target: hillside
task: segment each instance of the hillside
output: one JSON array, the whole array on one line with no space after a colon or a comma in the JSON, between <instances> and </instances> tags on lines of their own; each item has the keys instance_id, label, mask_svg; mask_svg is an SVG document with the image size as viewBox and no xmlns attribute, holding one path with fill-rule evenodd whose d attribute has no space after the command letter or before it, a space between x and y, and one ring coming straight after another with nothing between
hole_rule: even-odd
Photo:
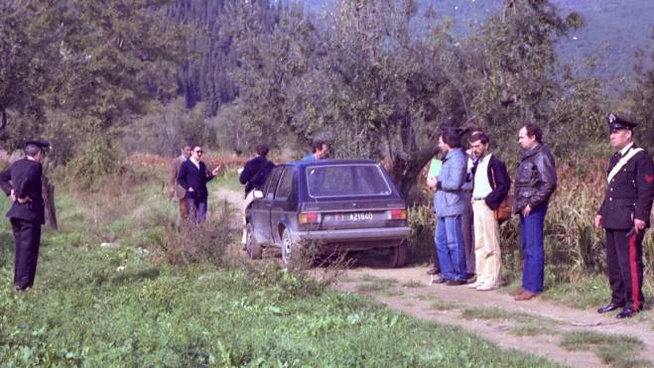
<instances>
[{"instance_id":1,"label":"hillside","mask_svg":"<svg viewBox=\"0 0 654 368\"><path fill-rule=\"evenodd\" d=\"M629 78L633 76L633 65L639 61L636 55L640 49L645 52L646 57L641 60L647 66L652 65L650 56L654 48L654 41L650 38L654 27L654 1L630 0L551 0L564 14L574 10L583 15L586 21L586 26L572 33L559 44L561 62L582 65L588 58L595 57L596 63L591 71L593 74L624 88L630 85ZM502 0L419 0L421 9L427 9L430 5L439 15L453 20L455 33L463 35L470 29L470 25L478 25L501 8ZM334 4L334 0L306 0L309 10L315 12L330 8Z\"/></svg>"}]
</instances>

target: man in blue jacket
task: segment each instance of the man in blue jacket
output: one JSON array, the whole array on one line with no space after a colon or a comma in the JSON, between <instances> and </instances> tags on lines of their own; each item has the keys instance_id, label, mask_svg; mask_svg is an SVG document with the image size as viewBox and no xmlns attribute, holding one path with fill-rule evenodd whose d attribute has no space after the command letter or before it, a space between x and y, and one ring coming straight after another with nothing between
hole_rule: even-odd
<instances>
[{"instance_id":1,"label":"man in blue jacket","mask_svg":"<svg viewBox=\"0 0 654 368\"><path fill-rule=\"evenodd\" d=\"M215 177L220 170L221 166L217 166L212 172L209 172L201 158L204 152L200 146L195 146L192 151L191 158L182 163L178 174L177 181L186 191L186 199L188 203L189 215L189 222L199 224L205 221L206 216L208 196L207 183Z\"/></svg>"},{"instance_id":2,"label":"man in blue jacket","mask_svg":"<svg viewBox=\"0 0 654 368\"><path fill-rule=\"evenodd\" d=\"M441 277L433 283L445 283L449 286L463 285L467 283L467 274L464 241L461 222L466 206L465 194L463 190L467 169L467 158L461 147L461 138L459 133L453 130L444 130L439 137L439 148L444 154L441 171L435 181L434 210L437 217L435 240L437 253L441 268Z\"/></svg>"}]
</instances>

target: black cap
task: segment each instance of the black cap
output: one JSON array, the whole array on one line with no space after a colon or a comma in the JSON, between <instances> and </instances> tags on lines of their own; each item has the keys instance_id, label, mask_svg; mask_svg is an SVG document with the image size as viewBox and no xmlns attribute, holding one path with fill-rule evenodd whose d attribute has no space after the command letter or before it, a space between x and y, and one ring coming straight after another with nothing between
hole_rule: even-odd
<instances>
[{"instance_id":1,"label":"black cap","mask_svg":"<svg viewBox=\"0 0 654 368\"><path fill-rule=\"evenodd\" d=\"M631 130L639 124L630 121L630 119L623 116L619 116L611 112L607 117L607 122L610 131L623 129L627 129Z\"/></svg>"},{"instance_id":2,"label":"black cap","mask_svg":"<svg viewBox=\"0 0 654 368\"><path fill-rule=\"evenodd\" d=\"M30 145L35 145L44 149L46 149L50 148L50 144L49 142L44 140L39 140L31 139L25 141L25 146Z\"/></svg>"}]
</instances>

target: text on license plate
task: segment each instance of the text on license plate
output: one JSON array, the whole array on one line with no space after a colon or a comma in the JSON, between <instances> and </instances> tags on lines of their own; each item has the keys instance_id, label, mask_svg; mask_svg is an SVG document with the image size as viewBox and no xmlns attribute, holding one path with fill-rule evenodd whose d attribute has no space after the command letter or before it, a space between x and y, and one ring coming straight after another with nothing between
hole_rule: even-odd
<instances>
[{"instance_id":1,"label":"text on license plate","mask_svg":"<svg viewBox=\"0 0 654 368\"><path fill-rule=\"evenodd\" d=\"M351 213L347 215L347 219L350 221L360 221L373 220L373 213L371 212L354 212L356 213Z\"/></svg>"}]
</instances>

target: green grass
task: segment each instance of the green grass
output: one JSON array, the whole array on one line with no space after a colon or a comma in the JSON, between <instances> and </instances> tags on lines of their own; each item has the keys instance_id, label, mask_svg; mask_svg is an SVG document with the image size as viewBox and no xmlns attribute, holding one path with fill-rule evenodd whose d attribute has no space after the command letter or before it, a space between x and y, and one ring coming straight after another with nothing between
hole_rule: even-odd
<instances>
[{"instance_id":1,"label":"green grass","mask_svg":"<svg viewBox=\"0 0 654 368\"><path fill-rule=\"evenodd\" d=\"M557 330L541 323L533 322L527 323L519 323L514 326L509 332L511 334L517 336L526 336L549 335L553 335L558 334Z\"/></svg>"},{"instance_id":2,"label":"green grass","mask_svg":"<svg viewBox=\"0 0 654 368\"><path fill-rule=\"evenodd\" d=\"M209 188L215 190L218 188L221 188L236 191L240 193L244 192L244 187L239 181L239 175L236 169L228 169L223 171L209 183Z\"/></svg>"},{"instance_id":3,"label":"green grass","mask_svg":"<svg viewBox=\"0 0 654 368\"><path fill-rule=\"evenodd\" d=\"M387 295L401 295L401 291L399 294L397 291L392 291L391 288L397 284L397 280L390 278L381 278L370 275L365 275L359 280L366 282L365 284L361 284L357 287L357 291L362 292L368 292L383 293Z\"/></svg>"},{"instance_id":4,"label":"green grass","mask_svg":"<svg viewBox=\"0 0 654 368\"><path fill-rule=\"evenodd\" d=\"M524 323L530 323L539 322L551 324L552 323L556 323L556 321L547 318L520 312L514 312L494 307L475 307L473 308L467 308L462 311L462 317L466 319L478 319L501 320L506 320Z\"/></svg>"},{"instance_id":5,"label":"green grass","mask_svg":"<svg viewBox=\"0 0 654 368\"><path fill-rule=\"evenodd\" d=\"M7 221L0 221L0 278L6 286L0 287L0 365L9 367L74 366L102 367L107 366L286 366L381 366L428 367L472 366L499 367L555 366L544 359L511 350L506 351L459 328L422 321L392 311L369 298L332 291L312 279L282 272L274 261L251 263L240 258L216 262L212 260L186 262L184 268L156 261L155 252L170 239L176 209L154 185L142 183L139 190L125 191L113 198L74 195L58 189L60 232L45 231L35 286L27 293L18 294L10 288L13 260L13 243ZM99 243L104 232L109 232L122 247L115 249L100 248ZM102 208L106 204L108 212L89 217L89 208ZM393 284L385 279L371 279L370 283ZM144 205L139 217L133 217L137 207ZM228 247L228 243L212 243L211 247ZM6 209L8 201L0 201L0 209ZM150 249L146 254L139 247Z\"/></svg>"},{"instance_id":6,"label":"green grass","mask_svg":"<svg viewBox=\"0 0 654 368\"><path fill-rule=\"evenodd\" d=\"M642 349L644 345L642 341L634 337L623 335L604 334L592 331L580 331L567 333L561 342L561 346L568 350L594 350L597 355L606 363L614 367L624 368L631 367L647 367L651 366L652 362L641 359L637 359L637 355Z\"/></svg>"},{"instance_id":7,"label":"green grass","mask_svg":"<svg viewBox=\"0 0 654 368\"><path fill-rule=\"evenodd\" d=\"M402 287L409 288L422 288L428 286L425 284L415 280L411 280L402 284Z\"/></svg>"},{"instance_id":8,"label":"green grass","mask_svg":"<svg viewBox=\"0 0 654 368\"><path fill-rule=\"evenodd\" d=\"M456 309L461 307L461 304L455 302L447 301L435 301L431 303L430 302L429 309L432 310L442 311Z\"/></svg>"},{"instance_id":9,"label":"green grass","mask_svg":"<svg viewBox=\"0 0 654 368\"><path fill-rule=\"evenodd\" d=\"M563 303L568 306L584 309L596 307L606 304L610 300L611 292L608 283L607 277L603 275L590 275L582 278L574 282L555 285L545 291L542 297L547 300L552 300Z\"/></svg>"}]
</instances>

